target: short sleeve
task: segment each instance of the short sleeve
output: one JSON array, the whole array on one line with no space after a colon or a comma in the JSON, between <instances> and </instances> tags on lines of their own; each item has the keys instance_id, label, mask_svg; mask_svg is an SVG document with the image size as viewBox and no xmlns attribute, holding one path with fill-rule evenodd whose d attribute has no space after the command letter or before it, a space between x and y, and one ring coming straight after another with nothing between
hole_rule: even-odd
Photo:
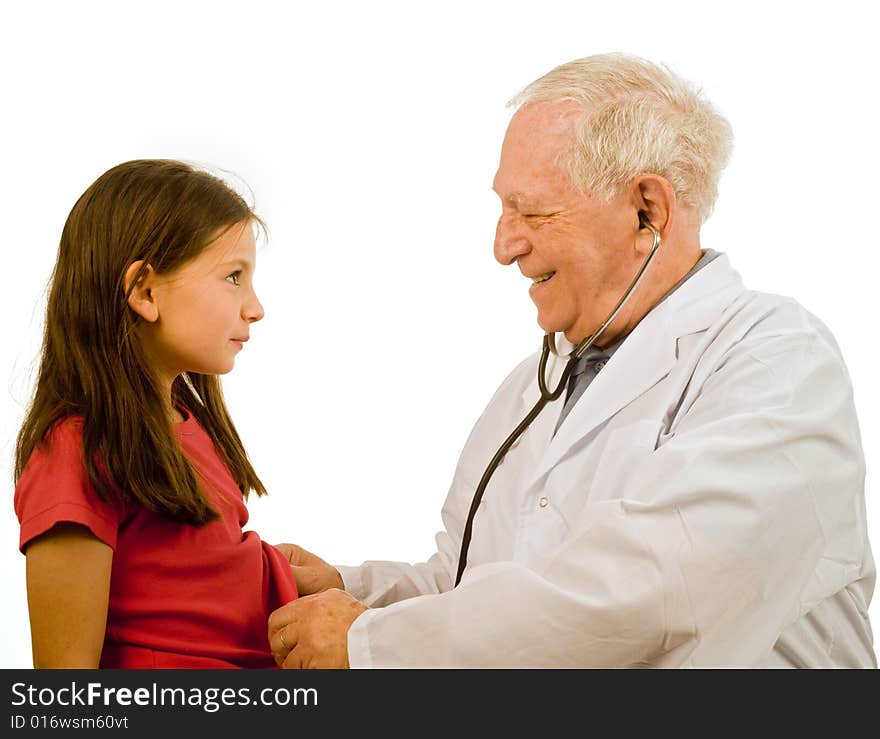
<instances>
[{"instance_id":1,"label":"short sleeve","mask_svg":"<svg viewBox=\"0 0 880 739\"><path fill-rule=\"evenodd\" d=\"M33 451L15 488L14 502L15 510L21 526L19 548L23 553L29 542L48 531L57 523L70 522L85 526L100 540L115 550L122 507L101 499L90 482L84 463L82 448L82 421L78 418L68 418L56 424L49 433L44 443Z\"/></svg>"}]
</instances>

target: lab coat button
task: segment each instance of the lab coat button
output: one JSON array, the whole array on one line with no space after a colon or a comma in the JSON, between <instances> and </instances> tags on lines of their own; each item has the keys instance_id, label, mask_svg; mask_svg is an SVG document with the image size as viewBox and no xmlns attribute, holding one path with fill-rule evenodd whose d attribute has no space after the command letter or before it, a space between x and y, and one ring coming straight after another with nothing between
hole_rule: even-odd
<instances>
[{"instance_id":1,"label":"lab coat button","mask_svg":"<svg viewBox=\"0 0 880 739\"><path fill-rule=\"evenodd\" d=\"M603 361L600 361L595 363L594 368L597 373L606 365Z\"/></svg>"},{"instance_id":2,"label":"lab coat button","mask_svg":"<svg viewBox=\"0 0 880 739\"><path fill-rule=\"evenodd\" d=\"M549 501L547 497L546 496L542 496L539 501L539 505L543 508L547 506Z\"/></svg>"}]
</instances>

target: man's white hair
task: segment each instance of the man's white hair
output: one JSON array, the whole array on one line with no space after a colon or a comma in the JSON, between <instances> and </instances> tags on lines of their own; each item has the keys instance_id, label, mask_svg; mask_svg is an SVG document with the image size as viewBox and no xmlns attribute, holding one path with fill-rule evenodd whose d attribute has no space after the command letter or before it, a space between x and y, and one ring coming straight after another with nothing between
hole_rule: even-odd
<instances>
[{"instance_id":1,"label":"man's white hair","mask_svg":"<svg viewBox=\"0 0 880 739\"><path fill-rule=\"evenodd\" d=\"M710 215L717 195L718 180L729 159L732 146L732 128L699 90L667 68L628 54L613 53L590 56L563 64L528 85L508 103L518 108L529 103L573 101L583 107L584 115L576 127L572 151L564 153L562 162L576 187L610 200L621 186L641 174L659 174L670 182L680 203L694 208L702 222Z\"/></svg>"}]
</instances>

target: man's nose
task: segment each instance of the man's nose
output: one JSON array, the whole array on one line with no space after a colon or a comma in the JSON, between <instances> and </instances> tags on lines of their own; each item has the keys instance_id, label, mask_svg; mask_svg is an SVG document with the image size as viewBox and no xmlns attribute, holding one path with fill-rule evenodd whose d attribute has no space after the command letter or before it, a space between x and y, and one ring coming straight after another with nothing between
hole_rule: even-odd
<instances>
[{"instance_id":1,"label":"man's nose","mask_svg":"<svg viewBox=\"0 0 880 739\"><path fill-rule=\"evenodd\" d=\"M496 233L494 245L494 255L497 261L504 265L510 265L519 257L529 252L531 248L530 242L526 235L510 216L502 215L499 219L496 229Z\"/></svg>"}]
</instances>

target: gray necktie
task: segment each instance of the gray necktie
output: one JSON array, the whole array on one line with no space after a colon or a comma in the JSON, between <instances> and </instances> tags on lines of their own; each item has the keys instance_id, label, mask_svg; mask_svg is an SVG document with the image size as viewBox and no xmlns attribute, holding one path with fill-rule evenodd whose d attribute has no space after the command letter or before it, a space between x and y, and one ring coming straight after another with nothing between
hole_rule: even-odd
<instances>
[{"instance_id":1,"label":"gray necktie","mask_svg":"<svg viewBox=\"0 0 880 739\"><path fill-rule=\"evenodd\" d=\"M577 361L569 378L565 403L556 426L557 430L588 386L609 359L608 355L598 348L590 349Z\"/></svg>"}]
</instances>

